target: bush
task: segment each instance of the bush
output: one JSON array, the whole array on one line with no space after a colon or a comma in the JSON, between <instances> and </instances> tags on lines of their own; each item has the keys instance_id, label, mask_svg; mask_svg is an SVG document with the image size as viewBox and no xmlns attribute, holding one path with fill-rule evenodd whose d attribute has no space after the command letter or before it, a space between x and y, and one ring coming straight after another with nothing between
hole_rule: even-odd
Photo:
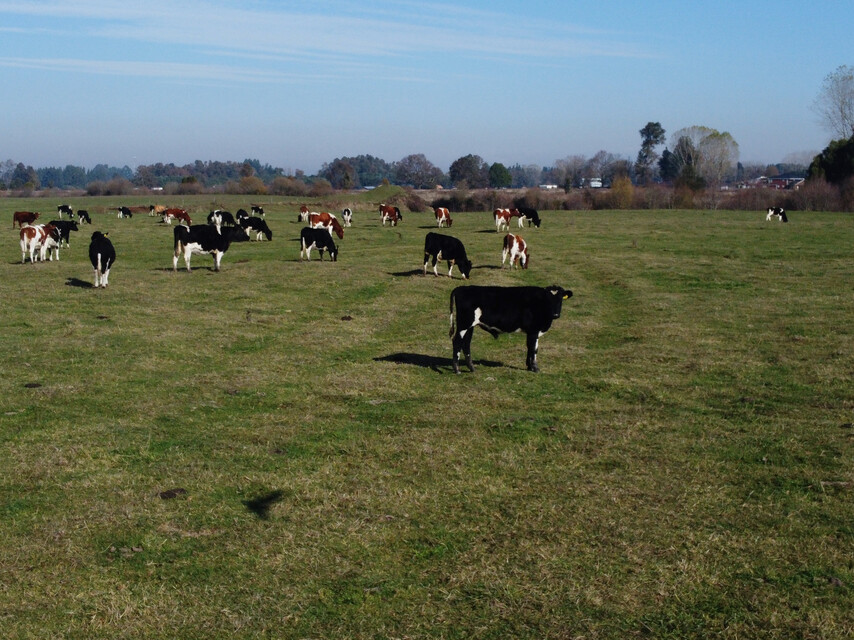
<instances>
[{"instance_id":1,"label":"bush","mask_svg":"<svg viewBox=\"0 0 854 640\"><path fill-rule=\"evenodd\" d=\"M296 196L300 197L304 196L308 193L309 189L308 185L303 181L299 179L291 177L276 177L272 182L269 188L269 193L276 195L287 196Z\"/></svg>"}]
</instances>

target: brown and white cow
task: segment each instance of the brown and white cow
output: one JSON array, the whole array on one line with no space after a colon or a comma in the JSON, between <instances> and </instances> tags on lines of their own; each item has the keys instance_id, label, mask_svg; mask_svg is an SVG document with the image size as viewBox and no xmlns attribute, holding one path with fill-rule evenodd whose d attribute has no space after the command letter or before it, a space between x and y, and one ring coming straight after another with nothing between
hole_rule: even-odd
<instances>
[{"instance_id":1,"label":"brown and white cow","mask_svg":"<svg viewBox=\"0 0 854 640\"><path fill-rule=\"evenodd\" d=\"M402 222L403 218L399 208L397 207L384 204L379 205L379 212L381 216L381 222L382 226L385 226L386 222L390 222L390 226L395 226L400 222Z\"/></svg>"},{"instance_id":2,"label":"brown and white cow","mask_svg":"<svg viewBox=\"0 0 854 640\"><path fill-rule=\"evenodd\" d=\"M297 222L308 222L308 219L310 212L309 208L305 205L301 205L299 211Z\"/></svg>"},{"instance_id":3,"label":"brown and white cow","mask_svg":"<svg viewBox=\"0 0 854 640\"><path fill-rule=\"evenodd\" d=\"M510 218L520 215L518 209L499 208L494 210L493 214L497 232L499 232L503 229L509 231Z\"/></svg>"},{"instance_id":4,"label":"brown and white cow","mask_svg":"<svg viewBox=\"0 0 854 640\"><path fill-rule=\"evenodd\" d=\"M40 215L40 212L19 211L13 212L13 230L15 227L16 222L20 228L27 224L32 225Z\"/></svg>"},{"instance_id":5,"label":"brown and white cow","mask_svg":"<svg viewBox=\"0 0 854 640\"><path fill-rule=\"evenodd\" d=\"M504 268L505 263L509 256L512 268L518 268L517 262L520 263L523 269L528 269L529 257L526 241L519 235L512 234L508 233L504 238L502 256L502 268Z\"/></svg>"},{"instance_id":6,"label":"brown and white cow","mask_svg":"<svg viewBox=\"0 0 854 640\"><path fill-rule=\"evenodd\" d=\"M22 253L22 264L26 261L27 254L29 254L31 264L36 260L36 251L39 251L39 260L44 261L48 256L52 262L54 253L58 262L59 258L59 244L60 238L58 228L51 224L46 225L28 225L21 228L20 233L20 245Z\"/></svg>"},{"instance_id":7,"label":"brown and white cow","mask_svg":"<svg viewBox=\"0 0 854 640\"><path fill-rule=\"evenodd\" d=\"M164 205L149 205L149 216L156 216L161 215L169 208Z\"/></svg>"},{"instance_id":8,"label":"brown and white cow","mask_svg":"<svg viewBox=\"0 0 854 640\"><path fill-rule=\"evenodd\" d=\"M191 218L190 217L186 210L179 208L168 208L162 212L163 222L170 224L172 219L176 219L184 223L188 226L192 224Z\"/></svg>"},{"instance_id":9,"label":"brown and white cow","mask_svg":"<svg viewBox=\"0 0 854 640\"><path fill-rule=\"evenodd\" d=\"M444 207L435 207L434 210L438 228L445 226L449 228L452 226L452 218L451 220L449 209Z\"/></svg>"},{"instance_id":10,"label":"brown and white cow","mask_svg":"<svg viewBox=\"0 0 854 640\"><path fill-rule=\"evenodd\" d=\"M343 239L344 235L344 229L333 214L326 212L312 212L308 214L308 222L310 227L315 229L322 228L327 230L331 236L333 232L338 235L339 239Z\"/></svg>"}]
</instances>

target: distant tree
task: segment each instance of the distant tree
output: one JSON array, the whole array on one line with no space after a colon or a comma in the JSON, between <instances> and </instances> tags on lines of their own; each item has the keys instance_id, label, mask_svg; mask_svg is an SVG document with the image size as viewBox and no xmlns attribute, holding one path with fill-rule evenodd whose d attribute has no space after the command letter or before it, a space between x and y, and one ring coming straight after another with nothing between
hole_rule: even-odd
<instances>
[{"instance_id":1,"label":"distant tree","mask_svg":"<svg viewBox=\"0 0 854 640\"><path fill-rule=\"evenodd\" d=\"M713 130L701 140L699 147L701 162L699 168L699 173L710 187L716 190L729 178L734 176L735 167L739 156L739 146L729 132L719 132Z\"/></svg>"},{"instance_id":2,"label":"distant tree","mask_svg":"<svg viewBox=\"0 0 854 640\"><path fill-rule=\"evenodd\" d=\"M490 167L488 173L489 186L492 188L506 188L511 186L512 182L512 177L509 170L502 163L493 163Z\"/></svg>"},{"instance_id":3,"label":"distant tree","mask_svg":"<svg viewBox=\"0 0 854 640\"><path fill-rule=\"evenodd\" d=\"M255 173L255 168L249 160L245 160L242 164L240 169L239 174L241 178L245 178L252 177Z\"/></svg>"},{"instance_id":4,"label":"distant tree","mask_svg":"<svg viewBox=\"0 0 854 640\"><path fill-rule=\"evenodd\" d=\"M673 150L667 160L667 166L660 165L664 176L666 167L668 175L676 175L675 181L696 191L706 186L719 187L729 175L734 175L739 152L738 145L728 132L721 132L705 126L692 126L676 131L671 138Z\"/></svg>"},{"instance_id":5,"label":"distant tree","mask_svg":"<svg viewBox=\"0 0 854 640\"><path fill-rule=\"evenodd\" d=\"M9 183L11 190L26 189L32 190L40 188L40 183L37 172L30 166L26 166L22 163L18 163L12 173Z\"/></svg>"},{"instance_id":6,"label":"distant tree","mask_svg":"<svg viewBox=\"0 0 854 640\"><path fill-rule=\"evenodd\" d=\"M820 123L830 134L833 139L847 139L854 135L854 67L843 65L825 77L818 95L813 104L812 108L817 115Z\"/></svg>"},{"instance_id":7,"label":"distant tree","mask_svg":"<svg viewBox=\"0 0 854 640\"><path fill-rule=\"evenodd\" d=\"M319 174L322 177L329 181L329 182L334 189L351 189L358 186L358 180L356 172L354 168L347 160L338 158L329 164L324 163Z\"/></svg>"},{"instance_id":8,"label":"distant tree","mask_svg":"<svg viewBox=\"0 0 854 640\"><path fill-rule=\"evenodd\" d=\"M834 140L818 155L814 159L808 170L808 174L810 181L822 179L834 185L841 185L854 175L854 136L844 140Z\"/></svg>"},{"instance_id":9,"label":"distant tree","mask_svg":"<svg viewBox=\"0 0 854 640\"><path fill-rule=\"evenodd\" d=\"M279 176L273 180L269 188L269 193L276 195L293 196L305 196L308 192L309 188L305 181L294 177Z\"/></svg>"},{"instance_id":10,"label":"distant tree","mask_svg":"<svg viewBox=\"0 0 854 640\"><path fill-rule=\"evenodd\" d=\"M560 172L554 174L554 178L550 181L564 188L566 192L573 188L579 187L582 182L584 168L587 164L587 158L582 155L572 155L562 159L555 161L555 169Z\"/></svg>"},{"instance_id":11,"label":"distant tree","mask_svg":"<svg viewBox=\"0 0 854 640\"><path fill-rule=\"evenodd\" d=\"M658 167L659 154L655 151L655 147L662 145L665 141L665 129L657 122L650 122L639 131L642 139L641 147L635 165L635 172L639 183L644 185L652 182L656 176Z\"/></svg>"},{"instance_id":12,"label":"distant tree","mask_svg":"<svg viewBox=\"0 0 854 640\"><path fill-rule=\"evenodd\" d=\"M411 185L416 188L423 189L431 189L442 182L443 176L442 171L427 159L424 154L413 154L405 157L393 165L394 176L397 183L403 185Z\"/></svg>"},{"instance_id":13,"label":"distant tree","mask_svg":"<svg viewBox=\"0 0 854 640\"><path fill-rule=\"evenodd\" d=\"M80 166L66 165L63 171L62 183L64 187L70 187L83 188L86 184L86 172L85 168Z\"/></svg>"},{"instance_id":14,"label":"distant tree","mask_svg":"<svg viewBox=\"0 0 854 640\"><path fill-rule=\"evenodd\" d=\"M470 188L483 188L487 187L489 183L488 174L488 166L480 156L469 154L454 161L449 168L449 176L452 184L457 185L464 183Z\"/></svg>"},{"instance_id":15,"label":"distant tree","mask_svg":"<svg viewBox=\"0 0 854 640\"><path fill-rule=\"evenodd\" d=\"M537 165L531 164L522 166L517 163L509 168L512 180L511 187L516 188L521 188L534 187L542 183L543 168Z\"/></svg>"}]
</instances>

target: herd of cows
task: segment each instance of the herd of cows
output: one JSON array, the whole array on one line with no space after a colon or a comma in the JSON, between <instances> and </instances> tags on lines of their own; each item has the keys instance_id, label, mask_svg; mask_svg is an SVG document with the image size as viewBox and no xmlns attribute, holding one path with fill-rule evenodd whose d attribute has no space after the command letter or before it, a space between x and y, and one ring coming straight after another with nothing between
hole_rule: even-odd
<instances>
[{"instance_id":1,"label":"herd of cows","mask_svg":"<svg viewBox=\"0 0 854 640\"><path fill-rule=\"evenodd\" d=\"M460 355L464 356L469 370L474 371L471 350L472 331L478 326L495 337L502 333L523 332L527 335L526 368L535 372L539 370L537 363L538 342L560 315L563 301L572 296L572 291L556 285L546 287L458 286L450 294L450 332L453 370L458 374ZM179 257L183 256L188 272L192 254L211 254L214 260L214 270L219 272L222 258L233 242L272 239L272 232L266 224L263 207L252 205L252 214L241 208L235 215L223 210L210 211L206 224L194 224L186 210L152 205L148 207L120 207L115 209L119 218L130 218L135 213L146 212L168 224L175 220L173 270L177 271ZM88 211L77 210L77 221L71 206L61 204L57 209L58 218L45 224L35 224L40 213L19 211L13 214L13 227L20 226L22 262L57 258L60 245L69 243L70 233L79 229L76 221L92 224ZM335 215L325 212L312 212L304 204L300 209L297 220L308 224L300 231L300 260L309 259L313 249L335 261L339 254L333 237L344 238L344 228L352 225L353 215L349 208L342 210L343 226ZM520 235L509 232L512 218L518 218L518 227L533 226L539 228L542 222L535 208L498 208L493 213L496 232L507 231L503 241L502 268L509 259L512 268L528 268L530 260L526 241ZM443 233L428 232L425 237L423 274L427 274L428 264L432 263L434 275L438 276L438 261L447 261L449 278L455 265L464 279L468 279L473 266L460 239ZM94 272L94 287L107 287L109 280L109 271L116 259L115 249L106 234L96 231L91 234L89 253ZM399 208L381 203L379 210L381 225L396 226L404 220ZM451 228L453 222L448 208L434 207L437 228ZM780 207L767 208L766 221L788 222L786 212Z\"/></svg>"}]
</instances>

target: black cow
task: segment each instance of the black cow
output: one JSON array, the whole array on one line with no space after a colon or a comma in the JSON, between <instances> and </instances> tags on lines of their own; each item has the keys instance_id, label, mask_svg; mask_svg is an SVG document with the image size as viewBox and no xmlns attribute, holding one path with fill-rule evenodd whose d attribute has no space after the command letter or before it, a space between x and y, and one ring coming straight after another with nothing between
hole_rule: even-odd
<instances>
[{"instance_id":1,"label":"black cow","mask_svg":"<svg viewBox=\"0 0 854 640\"><path fill-rule=\"evenodd\" d=\"M54 220L49 223L55 226L59 231L60 241L59 243L61 247L63 241L66 247L70 246L70 231L78 231L78 225L76 221L72 220L68 221L60 220Z\"/></svg>"},{"instance_id":2,"label":"black cow","mask_svg":"<svg viewBox=\"0 0 854 640\"><path fill-rule=\"evenodd\" d=\"M173 232L174 238L173 270L177 271L179 257L182 252L187 270L191 272L190 261L192 254L213 254L214 260L214 270L219 272L221 260L232 242L248 241L250 239L242 227L225 227L221 228L211 225L194 225L188 226L180 224L175 227Z\"/></svg>"},{"instance_id":3,"label":"black cow","mask_svg":"<svg viewBox=\"0 0 854 640\"><path fill-rule=\"evenodd\" d=\"M80 224L85 223L91 224L91 219L87 210L79 210L77 214L79 219Z\"/></svg>"},{"instance_id":4,"label":"black cow","mask_svg":"<svg viewBox=\"0 0 854 640\"><path fill-rule=\"evenodd\" d=\"M472 263L467 257L463 243L457 238L433 232L428 232L425 238L424 255L424 275L426 275L428 262L432 259L434 274L438 277L437 262L444 259L449 263L448 277L452 277L453 266L456 264L463 278L469 278L472 267Z\"/></svg>"},{"instance_id":5,"label":"black cow","mask_svg":"<svg viewBox=\"0 0 854 640\"><path fill-rule=\"evenodd\" d=\"M541 224L541 220L536 210L528 207L518 207L517 209L519 213L519 226L520 228L524 226L525 221L527 221L529 228L532 223L537 228L539 228Z\"/></svg>"},{"instance_id":6,"label":"black cow","mask_svg":"<svg viewBox=\"0 0 854 640\"><path fill-rule=\"evenodd\" d=\"M236 219L239 224L242 220L247 219L250 217L249 213L244 209L240 208L242 209L238 209L235 215Z\"/></svg>"},{"instance_id":7,"label":"black cow","mask_svg":"<svg viewBox=\"0 0 854 640\"><path fill-rule=\"evenodd\" d=\"M272 232L264 219L252 216L248 217L240 218L239 221L240 226L245 230L247 234L254 234L256 240L261 240L262 235L265 236L268 241L272 239Z\"/></svg>"},{"instance_id":8,"label":"black cow","mask_svg":"<svg viewBox=\"0 0 854 640\"><path fill-rule=\"evenodd\" d=\"M328 251L332 261L337 261L338 250L334 242L330 233L324 228L315 229L310 227L305 227L301 230L300 237L300 261L304 257L310 261L310 252L315 247L320 253L321 262L322 261L324 250Z\"/></svg>"},{"instance_id":9,"label":"black cow","mask_svg":"<svg viewBox=\"0 0 854 640\"><path fill-rule=\"evenodd\" d=\"M74 215L73 210L71 206L66 204L62 204L57 206L57 212L60 219L62 219L62 214L67 214L72 221L74 219Z\"/></svg>"},{"instance_id":10,"label":"black cow","mask_svg":"<svg viewBox=\"0 0 854 640\"><path fill-rule=\"evenodd\" d=\"M459 357L461 352L465 354L467 367L474 372L471 354L471 343L474 327L479 326L496 338L500 333L525 332L527 336L527 350L526 365L528 370L535 372L539 371L537 364L538 339L548 331L554 319L559 318L563 300L572 296L572 292L556 285L543 288L530 286L512 287L484 286L458 286L450 294L450 336L452 340L454 373L459 373ZM456 326L454 311L456 303Z\"/></svg>"},{"instance_id":11,"label":"black cow","mask_svg":"<svg viewBox=\"0 0 854 640\"><path fill-rule=\"evenodd\" d=\"M265 218L265 213L263 207L262 207L258 205L251 205L251 208L253 215L261 217L261 218Z\"/></svg>"},{"instance_id":12,"label":"black cow","mask_svg":"<svg viewBox=\"0 0 854 640\"><path fill-rule=\"evenodd\" d=\"M96 231L92 233L89 249L89 255L91 263L94 269L94 288L107 287L110 270L116 259L116 254L113 246L107 235L99 231Z\"/></svg>"},{"instance_id":13,"label":"black cow","mask_svg":"<svg viewBox=\"0 0 854 640\"><path fill-rule=\"evenodd\" d=\"M117 217L120 218L132 218L133 214L131 210L125 206L116 208L118 212Z\"/></svg>"},{"instance_id":14,"label":"black cow","mask_svg":"<svg viewBox=\"0 0 854 640\"><path fill-rule=\"evenodd\" d=\"M234 226L236 223L233 215L229 211L221 210L215 210L210 212L207 218L208 223L221 226Z\"/></svg>"}]
</instances>

